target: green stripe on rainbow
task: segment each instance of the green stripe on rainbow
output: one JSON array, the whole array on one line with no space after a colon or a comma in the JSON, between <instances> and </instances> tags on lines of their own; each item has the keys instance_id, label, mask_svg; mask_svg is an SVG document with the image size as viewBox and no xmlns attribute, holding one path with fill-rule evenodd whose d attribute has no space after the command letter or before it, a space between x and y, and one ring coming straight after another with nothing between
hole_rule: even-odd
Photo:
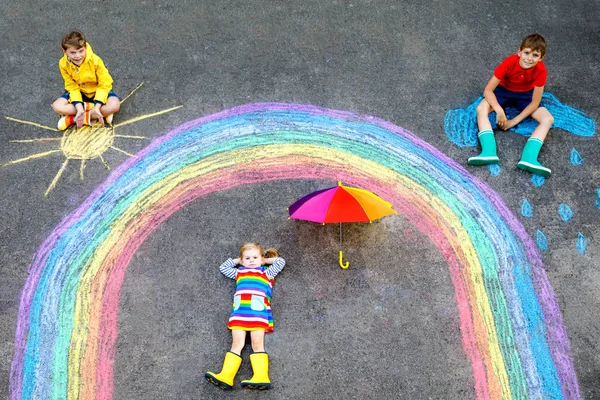
<instances>
[{"instance_id":1,"label":"green stripe on rainbow","mask_svg":"<svg viewBox=\"0 0 600 400\"><path fill-rule=\"evenodd\" d=\"M112 399L113 372L119 293L127 265L145 238L170 215L197 197L238 186L282 179L329 179L372 191L388 201L432 241L448 263L460 317L463 348L472 365L477 398L581 398L570 354L569 343L559 310L534 242L497 194L443 154L406 130L378 118L302 105L284 104L253 104L228 110L184 124L152 144L119 167L86 201L56 228L35 255L21 300L10 383L11 398Z\"/></svg>"}]
</instances>

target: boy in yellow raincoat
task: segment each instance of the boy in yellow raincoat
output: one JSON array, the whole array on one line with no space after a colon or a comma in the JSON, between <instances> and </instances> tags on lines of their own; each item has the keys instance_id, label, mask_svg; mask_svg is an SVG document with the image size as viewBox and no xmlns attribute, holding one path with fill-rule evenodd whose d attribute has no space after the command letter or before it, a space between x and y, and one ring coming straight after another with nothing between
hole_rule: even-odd
<instances>
[{"instance_id":1,"label":"boy in yellow raincoat","mask_svg":"<svg viewBox=\"0 0 600 400\"><path fill-rule=\"evenodd\" d=\"M104 117L107 123L112 123L112 115L120 109L120 101L118 97L112 90L113 79L101 58L94 53L82 32L78 31L71 31L63 36L61 43L64 56L59 60L59 68L65 83L65 93L53 102L52 107L55 112L61 116L58 125L58 129L65 130L74 123L79 129L83 124L92 125L96 119L100 124L104 125Z\"/></svg>"}]
</instances>

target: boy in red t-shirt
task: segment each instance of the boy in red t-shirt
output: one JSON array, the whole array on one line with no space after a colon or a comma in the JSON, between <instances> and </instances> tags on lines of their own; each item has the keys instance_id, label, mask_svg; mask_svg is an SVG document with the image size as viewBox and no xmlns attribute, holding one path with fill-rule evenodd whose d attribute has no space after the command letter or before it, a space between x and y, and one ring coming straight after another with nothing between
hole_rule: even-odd
<instances>
[{"instance_id":1,"label":"boy in red t-shirt","mask_svg":"<svg viewBox=\"0 0 600 400\"><path fill-rule=\"evenodd\" d=\"M514 127L524 119L530 116L539 123L524 147L521 158L517 165L521 169L547 177L551 176L551 170L540 164L537 160L538 155L554 119L547 108L539 107L547 77L547 70L542 61L545 55L546 43L543 37L538 34L531 34L523 39L522 43L517 53L506 58L497 68L484 89L484 98L476 108L479 132L478 137L483 151L477 156L469 158L467 163L475 165L497 164L499 160L496 151L496 144L491 124L488 118L488 114L495 110L497 121L497 126L504 130ZM507 120L504 108L508 106L517 109L520 113L512 119Z\"/></svg>"}]
</instances>

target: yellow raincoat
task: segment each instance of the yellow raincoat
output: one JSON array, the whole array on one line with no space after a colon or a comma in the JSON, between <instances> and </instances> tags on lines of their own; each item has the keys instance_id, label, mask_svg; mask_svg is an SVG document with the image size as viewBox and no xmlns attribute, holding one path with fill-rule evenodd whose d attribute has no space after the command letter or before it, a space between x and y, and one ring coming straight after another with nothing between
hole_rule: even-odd
<instances>
[{"instance_id":1,"label":"yellow raincoat","mask_svg":"<svg viewBox=\"0 0 600 400\"><path fill-rule=\"evenodd\" d=\"M69 101L72 103L77 102L82 102L82 93L91 98L104 104L106 103L109 93L112 88L113 79L112 78L100 57L93 53L91 46L87 42L86 47L86 57L82 64L78 66L71 62L65 54L59 61L59 68L65 83L65 89L70 95Z\"/></svg>"}]
</instances>

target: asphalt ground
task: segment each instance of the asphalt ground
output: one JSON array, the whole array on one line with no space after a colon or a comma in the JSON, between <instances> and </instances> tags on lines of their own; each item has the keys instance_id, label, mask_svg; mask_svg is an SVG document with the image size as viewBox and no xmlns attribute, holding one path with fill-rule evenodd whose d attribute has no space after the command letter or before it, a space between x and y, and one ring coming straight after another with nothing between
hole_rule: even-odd
<instances>
[{"instance_id":1,"label":"asphalt ground","mask_svg":"<svg viewBox=\"0 0 600 400\"><path fill-rule=\"evenodd\" d=\"M53 127L58 120L48 105L63 92L58 67L61 34L80 28L113 74L115 91L122 96L144 83L121 107L116 123L180 105L181 109L121 127L122 134L143 136L148 139L119 141L119 147L131 154L185 122L240 105L263 102L306 104L376 116L409 130L463 165L478 150L454 146L443 132L446 111L470 105L480 94L496 65L519 46L522 36L535 31L547 38L548 91L597 122L600 116L600 102L595 84L600 79L599 11L595 1L497 2L310 1L118 2L47 2L6 0L0 4L1 69L0 115ZM344 250L352 265L347 271L337 267L338 227L287 221L284 208L303 195L333 182L288 180L240 187L201 197L170 217L142 244L129 265L121 291L114 375L114 399L221 399L225 394L203 381L205 370L218 370L231 341L226 325L233 284L216 269L225 258L235 255L241 243L252 239L280 249L288 264L277 280L274 300L275 332L266 338L274 390L252 395L238 389L226 395L232 398L409 398L460 399L475 398L473 370L463 351L453 286L443 257L425 236L401 216L370 225L351 224L344 227ZM525 138L510 132L496 135L504 167L500 176L492 176L486 167L467 167L468 172L483 180L497 192L535 240L538 229L546 234L548 248L540 252L564 319L582 398L600 398L600 235L600 149L597 135L584 138L556 128L551 131L540 158L555 174L538 188L516 166ZM64 160L58 156L47 156L0 168L0 397L8 397L10 368L15 352L15 332L20 298L34 254L52 231L107 178L110 172L99 161L88 161L82 181L77 164L70 164L48 197L43 196ZM58 137L58 133L6 119L0 119L0 164L48 150L47 143L10 143L18 139ZM103 156L113 169L129 157L111 150ZM524 196L535 206L531 219L520 215ZM574 212L566 223L557 212L563 202ZM569 155L574 147L584 159L582 165L569 164ZM252 374L246 360L235 384ZM576 245L579 232L586 237L585 251Z\"/></svg>"}]
</instances>

